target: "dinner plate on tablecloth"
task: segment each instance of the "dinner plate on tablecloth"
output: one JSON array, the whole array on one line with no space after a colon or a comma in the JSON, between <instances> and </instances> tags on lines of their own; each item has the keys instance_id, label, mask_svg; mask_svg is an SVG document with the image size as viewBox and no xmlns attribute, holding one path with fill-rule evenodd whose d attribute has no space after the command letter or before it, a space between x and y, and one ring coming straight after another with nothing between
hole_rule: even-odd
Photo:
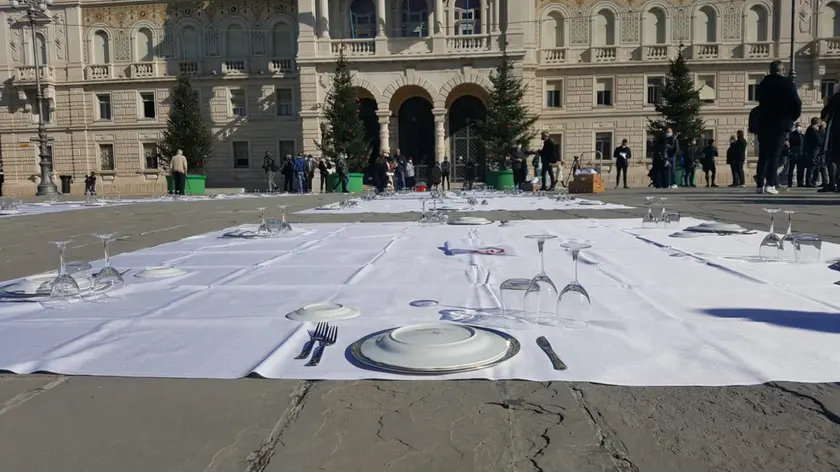
<instances>
[{"instance_id":1,"label":"dinner plate on tablecloth","mask_svg":"<svg viewBox=\"0 0 840 472\"><path fill-rule=\"evenodd\" d=\"M359 310L339 304L329 303L317 303L310 304L287 314L286 318L294 321L307 322L323 322L343 320L354 318L360 315Z\"/></svg>"},{"instance_id":2,"label":"dinner plate on tablecloth","mask_svg":"<svg viewBox=\"0 0 840 472\"><path fill-rule=\"evenodd\" d=\"M185 270L168 266L156 266L152 267L147 267L135 275L135 277L142 278L169 278L183 275L187 273Z\"/></svg>"}]
</instances>

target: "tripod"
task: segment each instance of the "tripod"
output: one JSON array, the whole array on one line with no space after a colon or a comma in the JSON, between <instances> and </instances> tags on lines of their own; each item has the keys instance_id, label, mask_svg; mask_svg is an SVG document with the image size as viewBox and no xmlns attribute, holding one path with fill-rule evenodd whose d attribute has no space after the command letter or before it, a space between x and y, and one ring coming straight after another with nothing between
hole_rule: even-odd
<instances>
[{"instance_id":1,"label":"tripod","mask_svg":"<svg viewBox=\"0 0 840 472\"><path fill-rule=\"evenodd\" d=\"M566 188L567 187L572 179L573 179L576 172L576 171L580 169L580 157L578 156L574 156L571 170L568 175L565 184Z\"/></svg>"}]
</instances>

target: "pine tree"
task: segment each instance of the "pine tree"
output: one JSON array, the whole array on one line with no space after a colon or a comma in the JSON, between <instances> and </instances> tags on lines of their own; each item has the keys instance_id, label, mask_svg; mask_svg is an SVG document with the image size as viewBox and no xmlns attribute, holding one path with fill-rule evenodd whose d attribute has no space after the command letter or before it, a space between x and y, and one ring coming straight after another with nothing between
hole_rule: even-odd
<instances>
[{"instance_id":1,"label":"pine tree","mask_svg":"<svg viewBox=\"0 0 840 472\"><path fill-rule=\"evenodd\" d=\"M518 144L526 148L535 135L533 125L537 121L537 117L528 117L528 110L525 103L526 87L521 78L515 75L513 64L505 54L490 78L493 87L489 94L489 101L485 118L477 123L476 130L483 143L489 162L491 159L499 170L506 170L508 163L504 156Z\"/></svg>"},{"instance_id":2,"label":"pine tree","mask_svg":"<svg viewBox=\"0 0 840 472\"><path fill-rule=\"evenodd\" d=\"M659 99L655 105L655 110L661 118L657 120L649 120L648 131L658 137L662 135L670 127L674 132L678 133L681 149L688 149L688 144L702 136L705 123L699 112L703 103L695 86L681 49L676 58L670 61L669 69L662 88Z\"/></svg>"},{"instance_id":3,"label":"pine tree","mask_svg":"<svg viewBox=\"0 0 840 472\"><path fill-rule=\"evenodd\" d=\"M192 86L190 77L186 75L181 75L171 95L171 102L167 123L167 128L164 132L162 141L158 144L162 162L168 165L170 158L176 154L178 150L182 150L188 161L188 173L204 173L206 161L212 157L214 150L213 136L203 120L198 92Z\"/></svg>"},{"instance_id":4,"label":"pine tree","mask_svg":"<svg viewBox=\"0 0 840 472\"><path fill-rule=\"evenodd\" d=\"M315 144L325 156L334 159L342 152L348 154L347 163L350 172L363 172L367 166L371 145L366 139L364 125L359 116L359 102L352 80L352 76L344 56L343 47L337 61L331 89L327 96L324 111L325 124L322 128L321 142Z\"/></svg>"}]
</instances>

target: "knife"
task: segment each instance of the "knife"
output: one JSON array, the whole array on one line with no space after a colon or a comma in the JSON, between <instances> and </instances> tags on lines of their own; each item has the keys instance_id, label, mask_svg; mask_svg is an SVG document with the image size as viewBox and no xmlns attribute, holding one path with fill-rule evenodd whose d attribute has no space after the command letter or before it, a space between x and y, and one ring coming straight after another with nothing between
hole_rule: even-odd
<instances>
[{"instance_id":1,"label":"knife","mask_svg":"<svg viewBox=\"0 0 840 472\"><path fill-rule=\"evenodd\" d=\"M538 346L544 351L549 358L552 363L554 370L562 371L567 369L567 367L561 360L554 351L550 343L544 336L540 336L536 341Z\"/></svg>"}]
</instances>

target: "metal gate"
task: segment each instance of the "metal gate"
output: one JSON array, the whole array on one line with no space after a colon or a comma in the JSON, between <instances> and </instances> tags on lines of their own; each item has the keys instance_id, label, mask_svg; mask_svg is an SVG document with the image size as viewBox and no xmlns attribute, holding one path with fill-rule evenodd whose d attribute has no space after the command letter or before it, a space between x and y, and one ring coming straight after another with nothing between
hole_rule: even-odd
<instances>
[{"instance_id":1,"label":"metal gate","mask_svg":"<svg viewBox=\"0 0 840 472\"><path fill-rule=\"evenodd\" d=\"M463 180L465 164L472 158L476 166L477 173L481 164L480 159L479 139L475 134L472 126L467 126L456 132L451 138L452 146L451 160L454 168L452 180L459 182Z\"/></svg>"}]
</instances>

